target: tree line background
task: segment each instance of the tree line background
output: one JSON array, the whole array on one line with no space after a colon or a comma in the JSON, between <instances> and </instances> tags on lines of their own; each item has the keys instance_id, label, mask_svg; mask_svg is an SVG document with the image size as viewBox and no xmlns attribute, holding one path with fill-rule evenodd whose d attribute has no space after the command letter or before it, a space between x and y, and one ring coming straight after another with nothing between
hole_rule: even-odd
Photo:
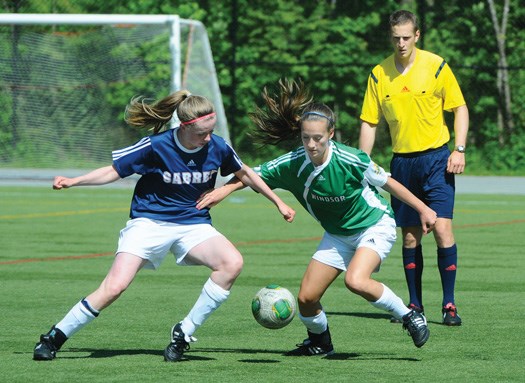
<instances>
[{"instance_id":1,"label":"tree line background","mask_svg":"<svg viewBox=\"0 0 525 383\"><path fill-rule=\"evenodd\" d=\"M379 0L226 0L222 1L90 0L1 0L3 12L37 13L178 14L182 18L200 20L207 28L228 121L232 144L246 163L253 165L281 152L284 148L260 147L250 138L251 123L247 115L261 102L262 88L274 86L280 78L302 79L311 89L316 99L331 106L338 116L337 139L353 146L358 145L360 109L368 75L373 67L393 52L388 37L388 14L403 7L419 15L422 36L418 45L445 58L453 70L461 86L470 111L470 128L468 140L467 174L500 174L525 175L525 87L521 85L525 79L525 8L520 0L409 0L405 1ZM385 123L379 126L378 139L372 156L386 168L390 157L390 140ZM115 99L113 104L121 110L128 100ZM152 85L147 96L162 97ZM447 120L452 128L452 114L446 112Z\"/></svg>"}]
</instances>

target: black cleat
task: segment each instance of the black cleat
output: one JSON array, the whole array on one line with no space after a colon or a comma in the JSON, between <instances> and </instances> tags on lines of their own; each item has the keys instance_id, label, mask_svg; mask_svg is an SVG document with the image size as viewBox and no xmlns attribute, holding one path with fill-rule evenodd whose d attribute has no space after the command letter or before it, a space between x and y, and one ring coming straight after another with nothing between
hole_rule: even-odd
<instances>
[{"instance_id":1,"label":"black cleat","mask_svg":"<svg viewBox=\"0 0 525 383\"><path fill-rule=\"evenodd\" d=\"M33 360L42 360L40 361L49 360L53 360L56 356L57 349L53 343L51 335L46 334L42 334L40 337L40 341L36 344L34 349Z\"/></svg>"},{"instance_id":2,"label":"black cleat","mask_svg":"<svg viewBox=\"0 0 525 383\"><path fill-rule=\"evenodd\" d=\"M308 331L308 338L301 343L297 344L297 348L288 352L283 355L288 356L326 356L334 354L334 350L333 345L331 341L331 337L328 327L327 330L320 334L314 334Z\"/></svg>"},{"instance_id":3,"label":"black cleat","mask_svg":"<svg viewBox=\"0 0 525 383\"><path fill-rule=\"evenodd\" d=\"M427 341L429 337L429 331L426 319L424 315L414 310L412 310L403 317L403 328L407 330L412 338L415 346L419 348L423 346Z\"/></svg>"},{"instance_id":4,"label":"black cleat","mask_svg":"<svg viewBox=\"0 0 525 383\"><path fill-rule=\"evenodd\" d=\"M457 313L457 309L455 305L451 303L448 303L448 304L444 306L442 310L443 320L443 324L449 326L459 326L463 323L461 319Z\"/></svg>"},{"instance_id":5,"label":"black cleat","mask_svg":"<svg viewBox=\"0 0 525 383\"><path fill-rule=\"evenodd\" d=\"M411 303L406 307L417 312L424 315L424 311L423 307L419 307L412 303ZM391 317L390 322L393 323L402 323L402 320L395 317Z\"/></svg>"},{"instance_id":6,"label":"black cleat","mask_svg":"<svg viewBox=\"0 0 525 383\"><path fill-rule=\"evenodd\" d=\"M40 341L35 345L33 359L36 360L51 360L56 357L56 353L61 347L67 339L64 333L59 329L55 328L53 325L49 332L40 336Z\"/></svg>"},{"instance_id":7,"label":"black cleat","mask_svg":"<svg viewBox=\"0 0 525 383\"><path fill-rule=\"evenodd\" d=\"M186 340L185 335L181 328L181 324L179 323L172 327L172 339L170 343L166 348L164 352L164 360L168 362L177 362L185 359L183 356L184 352L190 349L190 345Z\"/></svg>"},{"instance_id":8,"label":"black cleat","mask_svg":"<svg viewBox=\"0 0 525 383\"><path fill-rule=\"evenodd\" d=\"M334 354L334 349L332 344L321 345L323 344L314 345L309 339L305 339L302 343L297 344L297 348L288 352L283 355L288 356L326 356Z\"/></svg>"}]
</instances>

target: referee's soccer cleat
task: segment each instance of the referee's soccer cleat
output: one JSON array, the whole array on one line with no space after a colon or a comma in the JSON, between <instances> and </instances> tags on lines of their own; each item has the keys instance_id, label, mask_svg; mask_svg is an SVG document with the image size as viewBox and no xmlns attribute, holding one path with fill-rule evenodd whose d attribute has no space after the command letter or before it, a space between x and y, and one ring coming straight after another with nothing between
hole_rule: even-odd
<instances>
[{"instance_id":1,"label":"referee's soccer cleat","mask_svg":"<svg viewBox=\"0 0 525 383\"><path fill-rule=\"evenodd\" d=\"M181 328L181 324L179 323L172 327L172 339L170 343L166 348L164 352L164 360L168 362L176 362L181 361L186 359L183 356L184 352L190 349L189 342L186 341L186 337Z\"/></svg>"},{"instance_id":2,"label":"referee's soccer cleat","mask_svg":"<svg viewBox=\"0 0 525 383\"><path fill-rule=\"evenodd\" d=\"M456 306L452 303L449 303L443 307L442 310L443 320L443 324L449 326L459 326L463 323L457 312L457 310Z\"/></svg>"},{"instance_id":3,"label":"referee's soccer cleat","mask_svg":"<svg viewBox=\"0 0 525 383\"><path fill-rule=\"evenodd\" d=\"M40 336L40 340L35 346L34 350L33 359L36 360L43 361L52 360L56 357L56 353L67 339L63 332L53 326L49 332Z\"/></svg>"},{"instance_id":4,"label":"referee's soccer cleat","mask_svg":"<svg viewBox=\"0 0 525 383\"><path fill-rule=\"evenodd\" d=\"M421 348L427 341L430 333L428 328L426 319L424 315L414 310L412 310L403 317L403 328L407 330L413 341L416 347Z\"/></svg>"},{"instance_id":5,"label":"referee's soccer cleat","mask_svg":"<svg viewBox=\"0 0 525 383\"><path fill-rule=\"evenodd\" d=\"M423 307L419 307L412 303L411 303L406 307L417 312L424 315L424 311ZM390 322L393 323L402 323L402 320L398 319L395 317L391 317Z\"/></svg>"},{"instance_id":6,"label":"referee's soccer cleat","mask_svg":"<svg viewBox=\"0 0 525 383\"><path fill-rule=\"evenodd\" d=\"M308 335L309 337L302 342L296 345L297 348L288 352L283 355L288 356L328 356L334 354L334 350L329 330L327 329L326 331L320 334L314 334L308 331Z\"/></svg>"}]
</instances>

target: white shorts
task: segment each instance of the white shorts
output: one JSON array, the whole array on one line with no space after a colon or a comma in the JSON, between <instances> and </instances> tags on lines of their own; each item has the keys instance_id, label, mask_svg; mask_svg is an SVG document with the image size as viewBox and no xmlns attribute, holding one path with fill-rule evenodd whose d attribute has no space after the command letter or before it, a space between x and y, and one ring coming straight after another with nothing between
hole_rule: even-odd
<instances>
[{"instance_id":1,"label":"white shorts","mask_svg":"<svg viewBox=\"0 0 525 383\"><path fill-rule=\"evenodd\" d=\"M192 265L193 263L185 261L185 256L192 248L208 239L222 234L209 224L205 224L185 225L143 218L135 218L127 221L126 227L120 231L117 253L124 252L133 254L149 262L143 267L153 269L157 269L169 251L173 253L176 259L177 264L182 265Z\"/></svg>"},{"instance_id":2,"label":"white shorts","mask_svg":"<svg viewBox=\"0 0 525 383\"><path fill-rule=\"evenodd\" d=\"M346 271L347 267L356 251L359 247L366 247L375 251L379 256L382 262L385 260L397 238L395 220L387 215L384 215L378 223L364 231L351 236L336 235L325 232L323 237L316 251L313 256L315 260L343 271Z\"/></svg>"}]
</instances>

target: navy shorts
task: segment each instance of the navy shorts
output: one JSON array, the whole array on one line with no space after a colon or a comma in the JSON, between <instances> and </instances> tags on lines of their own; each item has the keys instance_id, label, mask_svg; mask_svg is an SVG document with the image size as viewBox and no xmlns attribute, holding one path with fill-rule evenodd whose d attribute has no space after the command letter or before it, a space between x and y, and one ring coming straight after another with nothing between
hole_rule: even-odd
<instances>
[{"instance_id":1,"label":"navy shorts","mask_svg":"<svg viewBox=\"0 0 525 383\"><path fill-rule=\"evenodd\" d=\"M436 212L439 218L453 218L454 201L455 191L455 179L454 174L446 171L448 159L450 155L449 148L445 145L439 148L423 152L406 154L394 154L392 159L390 168L392 177L406 187L416 196ZM421 225L418 213L413 209L392 196L391 201L395 216L397 226L401 227L416 226Z\"/></svg>"}]
</instances>

